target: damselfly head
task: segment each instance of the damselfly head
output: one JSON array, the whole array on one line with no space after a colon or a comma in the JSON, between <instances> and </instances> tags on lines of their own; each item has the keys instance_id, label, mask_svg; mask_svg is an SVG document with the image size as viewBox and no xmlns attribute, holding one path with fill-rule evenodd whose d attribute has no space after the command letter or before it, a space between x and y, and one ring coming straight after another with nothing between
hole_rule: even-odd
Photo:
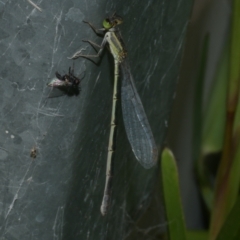
<instances>
[{"instance_id":1,"label":"damselfly head","mask_svg":"<svg viewBox=\"0 0 240 240\"><path fill-rule=\"evenodd\" d=\"M116 26L121 24L123 21L122 17L121 17L118 15L114 13L111 17L104 19L103 23L103 27L107 30L108 30Z\"/></svg>"}]
</instances>

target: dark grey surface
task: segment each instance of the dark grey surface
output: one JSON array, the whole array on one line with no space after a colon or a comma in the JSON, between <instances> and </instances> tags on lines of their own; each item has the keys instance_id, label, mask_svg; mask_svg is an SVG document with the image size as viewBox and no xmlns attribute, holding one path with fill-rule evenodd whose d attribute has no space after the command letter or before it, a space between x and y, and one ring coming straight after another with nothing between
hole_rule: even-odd
<instances>
[{"instance_id":1,"label":"dark grey surface","mask_svg":"<svg viewBox=\"0 0 240 240\"><path fill-rule=\"evenodd\" d=\"M27 1L0 1L0 77L1 81L0 96L1 121L0 156L0 240L30 239L34 240L63 239L123 239L128 230L128 225L147 207L157 169L145 170L135 159L126 137L120 111L113 187L112 208L106 217L102 217L99 211L104 187L112 92L113 64L111 57L106 50L98 67L85 59L75 60L75 75L79 76L85 71L85 77L82 82L82 90L79 96L68 97L48 98L50 90L46 85L54 75L55 71L65 74L73 62L67 59L76 51L88 45L80 40L88 38L99 43L102 41L81 20L88 20L100 28L103 18L115 11L125 19L121 29L128 51L128 56L135 81L158 146L161 147L165 136L179 68L184 38L192 2L187 0L157 1L74 1L42 1L34 2L43 9L41 13ZM33 160L29 154L33 147L37 147L37 157ZM88 46L86 53L94 51Z\"/></svg>"}]
</instances>

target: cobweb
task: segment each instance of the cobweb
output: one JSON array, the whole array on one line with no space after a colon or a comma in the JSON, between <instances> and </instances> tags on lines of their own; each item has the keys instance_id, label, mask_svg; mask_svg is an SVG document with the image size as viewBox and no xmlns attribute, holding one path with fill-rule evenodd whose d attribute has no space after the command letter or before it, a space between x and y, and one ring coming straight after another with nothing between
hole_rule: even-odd
<instances>
[{"instance_id":1,"label":"cobweb","mask_svg":"<svg viewBox=\"0 0 240 240\"><path fill-rule=\"evenodd\" d=\"M1 87L0 92L1 121L0 162L0 205L1 215L0 239L45 239L99 239L130 239L134 232L145 239L155 239L152 235L152 231L163 232L166 228L162 207L157 207L154 216L154 220L139 226L136 221L147 208L152 198L156 182L159 178L157 174L158 166L146 171L135 159L125 133L120 107L119 113L116 157L114 165L114 177L111 207L107 216L101 217L100 208L104 187L108 139L110 127L111 104L113 80L113 60L106 50L97 66L84 59L77 59L74 65L75 75L80 77L84 71L85 75L81 83L81 91L79 95L70 97L65 95L49 99L52 89L46 85L54 77L57 70L60 74L68 74L68 68L74 63L66 58L86 45L80 40L88 38L100 44L101 40L81 20L89 20L99 28L104 17L116 10L124 19L122 34L125 39L133 75L155 138L160 150L165 136L170 108L174 94L189 9L185 5L185 1L150 1L146 2L132 1L105 1L105 3L96 1L52 1L38 0L12 1L2 0L0 4L1 13L0 32L1 63L0 68ZM87 48L86 53L94 50Z\"/></svg>"}]
</instances>

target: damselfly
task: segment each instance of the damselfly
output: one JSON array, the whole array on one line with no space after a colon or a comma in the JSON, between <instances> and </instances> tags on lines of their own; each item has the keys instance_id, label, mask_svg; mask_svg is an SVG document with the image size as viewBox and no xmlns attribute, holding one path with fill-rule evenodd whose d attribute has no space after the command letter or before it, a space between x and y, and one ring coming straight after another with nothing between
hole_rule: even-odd
<instances>
[{"instance_id":1,"label":"damselfly","mask_svg":"<svg viewBox=\"0 0 240 240\"><path fill-rule=\"evenodd\" d=\"M89 22L83 21L90 26L97 35L103 35L103 42L99 45L91 41L85 40L95 48L99 48L97 55L83 55L81 51L76 52L70 59L75 59L82 57L89 59L99 57L107 43L114 60L114 64L115 68L114 73L113 104L112 103L111 125L108 148L106 179L104 194L101 206L101 210L102 216L106 214L110 205L112 180L113 176L113 162L115 147L114 139L115 139L117 127L116 124L116 105L118 98L118 91L119 67L120 65L122 79L121 86L121 98L123 118L126 132L133 152L136 158L144 168L148 169L156 164L158 155L158 150L154 140L152 132L141 101L134 84L130 69L126 59L127 53L121 36L117 26L123 22L122 18L114 13L112 16L103 21L103 28L97 29Z\"/></svg>"}]
</instances>

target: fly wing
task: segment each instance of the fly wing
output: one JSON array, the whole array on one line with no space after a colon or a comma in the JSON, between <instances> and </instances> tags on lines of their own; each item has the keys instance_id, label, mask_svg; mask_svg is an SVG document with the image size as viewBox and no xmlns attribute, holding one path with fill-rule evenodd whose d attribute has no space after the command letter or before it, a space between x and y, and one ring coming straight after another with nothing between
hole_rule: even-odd
<instances>
[{"instance_id":1,"label":"fly wing","mask_svg":"<svg viewBox=\"0 0 240 240\"><path fill-rule=\"evenodd\" d=\"M51 82L48 83L47 86L52 87L58 88L59 87L66 86L66 82L63 80L61 80L57 78L53 78L51 81Z\"/></svg>"},{"instance_id":2,"label":"fly wing","mask_svg":"<svg viewBox=\"0 0 240 240\"><path fill-rule=\"evenodd\" d=\"M54 78L46 85L52 88L49 94L48 98L52 98L59 97L65 95L71 96L76 95L76 97L79 93L80 88L77 86L78 87L73 87L71 82L66 82L68 81L61 80L57 78Z\"/></svg>"},{"instance_id":3,"label":"fly wing","mask_svg":"<svg viewBox=\"0 0 240 240\"><path fill-rule=\"evenodd\" d=\"M125 61L120 64L122 77L121 90L121 98L123 117L125 128L127 135L129 141L136 158L144 168L148 169L155 165L157 161L158 154L158 150L154 140L152 132L147 118L141 101L136 89L129 67L126 61Z\"/></svg>"}]
</instances>

